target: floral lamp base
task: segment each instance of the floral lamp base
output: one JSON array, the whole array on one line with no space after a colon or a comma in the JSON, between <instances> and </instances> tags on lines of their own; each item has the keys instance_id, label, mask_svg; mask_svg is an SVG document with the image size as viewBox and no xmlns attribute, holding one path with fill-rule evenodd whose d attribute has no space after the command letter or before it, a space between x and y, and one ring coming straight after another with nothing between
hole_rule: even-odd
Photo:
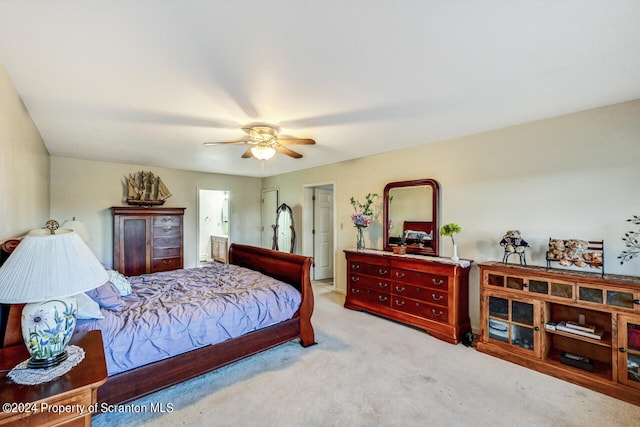
<instances>
[{"instance_id":1,"label":"floral lamp base","mask_svg":"<svg viewBox=\"0 0 640 427\"><path fill-rule=\"evenodd\" d=\"M27 304L22 310L22 332L24 341L31 358L28 363L28 368L35 369L46 369L57 365L66 360L68 356L66 349L75 328L77 315L76 299L72 297Z\"/></svg>"}]
</instances>

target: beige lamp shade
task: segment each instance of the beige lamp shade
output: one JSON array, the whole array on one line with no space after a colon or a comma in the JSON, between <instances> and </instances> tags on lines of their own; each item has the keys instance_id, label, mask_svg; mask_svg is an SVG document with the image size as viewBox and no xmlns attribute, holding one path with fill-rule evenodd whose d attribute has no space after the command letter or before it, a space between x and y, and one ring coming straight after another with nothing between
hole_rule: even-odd
<instances>
[{"instance_id":1,"label":"beige lamp shade","mask_svg":"<svg viewBox=\"0 0 640 427\"><path fill-rule=\"evenodd\" d=\"M71 221L68 220L63 223L61 227L63 229L67 229L75 231L81 238L85 243L91 241L91 237L85 225L74 217Z\"/></svg>"},{"instance_id":2,"label":"beige lamp shade","mask_svg":"<svg viewBox=\"0 0 640 427\"><path fill-rule=\"evenodd\" d=\"M108 281L108 273L89 248L75 231L60 228L52 235L48 229L32 230L22 241L0 269L0 303L31 303L70 296L93 289Z\"/></svg>"}]
</instances>

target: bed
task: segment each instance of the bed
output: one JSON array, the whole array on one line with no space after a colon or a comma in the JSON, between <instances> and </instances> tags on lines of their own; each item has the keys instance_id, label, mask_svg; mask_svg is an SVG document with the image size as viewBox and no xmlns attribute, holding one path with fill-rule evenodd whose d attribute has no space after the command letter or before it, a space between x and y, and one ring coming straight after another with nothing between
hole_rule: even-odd
<instances>
[{"instance_id":1,"label":"bed","mask_svg":"<svg viewBox=\"0 0 640 427\"><path fill-rule=\"evenodd\" d=\"M109 376L107 382L98 390L98 401L110 404L125 403L192 378L297 338L304 347L315 343L311 317L314 302L310 279L311 258L244 245L232 244L229 249L229 264L159 273L129 278L134 293L124 298L127 307L119 313L126 313L114 321L113 314L100 310L106 315L104 320L78 321L77 330L102 329ZM19 324L21 305L3 306L1 336L4 345L22 343ZM199 297L205 297L207 304L198 309L203 318L188 331L190 321L172 314L195 304ZM126 343L125 336L137 333L141 324L150 324L152 332L139 332L147 335L164 328L166 334L153 340L143 340L142 344ZM244 277L249 277L254 282L267 283L267 287L257 292L262 295L255 303L242 299L246 293ZM215 313L214 306L220 302L211 302L212 295L230 301L232 307L226 309L232 320ZM164 314L145 313L143 306L161 307L171 319L171 328L155 322ZM221 276L223 283L217 290L201 283L208 276ZM133 353L143 355L139 358L120 354L127 345L133 346ZM152 346L160 349L159 360L155 360L150 350ZM239 312L235 309L239 306L250 307L253 303L257 308ZM273 296L285 290L284 299L274 301ZM193 341L194 349L184 347L188 341ZM3 249L11 250L10 246L5 243ZM248 322L251 316L257 323ZM209 327L214 323L222 328ZM193 281L194 289L187 287Z\"/></svg>"}]
</instances>

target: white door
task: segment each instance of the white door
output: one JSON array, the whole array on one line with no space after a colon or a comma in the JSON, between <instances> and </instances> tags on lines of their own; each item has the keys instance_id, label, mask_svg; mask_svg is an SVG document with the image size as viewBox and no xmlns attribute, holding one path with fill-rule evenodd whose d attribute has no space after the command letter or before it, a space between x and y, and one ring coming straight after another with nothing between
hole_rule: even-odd
<instances>
[{"instance_id":1,"label":"white door","mask_svg":"<svg viewBox=\"0 0 640 427\"><path fill-rule=\"evenodd\" d=\"M264 248L271 249L273 245L273 230L272 225L275 224L278 205L278 189L262 190L262 219L261 246Z\"/></svg>"},{"instance_id":2,"label":"white door","mask_svg":"<svg viewBox=\"0 0 640 427\"><path fill-rule=\"evenodd\" d=\"M333 189L315 188L314 191L314 280L328 279L333 277Z\"/></svg>"}]
</instances>

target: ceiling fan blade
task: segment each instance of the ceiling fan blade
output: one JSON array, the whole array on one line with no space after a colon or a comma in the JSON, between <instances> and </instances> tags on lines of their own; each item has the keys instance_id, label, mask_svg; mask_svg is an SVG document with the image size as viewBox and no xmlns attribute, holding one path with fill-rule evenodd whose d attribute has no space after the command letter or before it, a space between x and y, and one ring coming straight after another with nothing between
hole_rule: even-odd
<instances>
[{"instance_id":1,"label":"ceiling fan blade","mask_svg":"<svg viewBox=\"0 0 640 427\"><path fill-rule=\"evenodd\" d=\"M316 143L313 139L301 138L283 138L279 137L278 140L281 143L291 145L312 145Z\"/></svg>"},{"instance_id":2,"label":"ceiling fan blade","mask_svg":"<svg viewBox=\"0 0 640 427\"><path fill-rule=\"evenodd\" d=\"M250 148L240 157L243 158L249 158L253 157L252 150L253 146L252 148Z\"/></svg>"},{"instance_id":3,"label":"ceiling fan blade","mask_svg":"<svg viewBox=\"0 0 640 427\"><path fill-rule=\"evenodd\" d=\"M276 145L274 148L279 152L287 155L294 158L298 159L303 157L302 154L301 154L281 145Z\"/></svg>"},{"instance_id":4,"label":"ceiling fan blade","mask_svg":"<svg viewBox=\"0 0 640 427\"><path fill-rule=\"evenodd\" d=\"M249 141L227 141L225 142L204 142L203 145L206 146L218 145L229 144L247 144L251 142Z\"/></svg>"}]
</instances>

